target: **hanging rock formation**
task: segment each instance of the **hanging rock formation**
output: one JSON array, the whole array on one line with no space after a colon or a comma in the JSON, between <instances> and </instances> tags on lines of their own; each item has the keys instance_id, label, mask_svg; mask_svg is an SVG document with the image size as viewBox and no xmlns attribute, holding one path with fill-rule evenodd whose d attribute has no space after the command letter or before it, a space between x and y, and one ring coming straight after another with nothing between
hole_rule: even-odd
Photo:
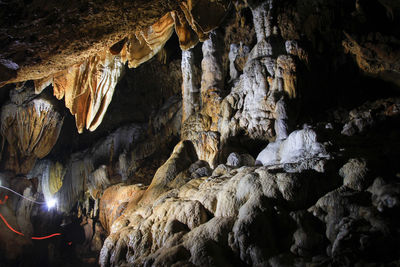
<instances>
[{"instance_id":1,"label":"hanging rock formation","mask_svg":"<svg viewBox=\"0 0 400 267\"><path fill-rule=\"evenodd\" d=\"M56 9L64 3L46 3L43 13L34 8L41 0L26 1L2 0L0 6L22 10L22 2L32 9L32 15L23 13L13 20L0 8L0 23L9 18L7 29L0 28L0 60L0 80L7 83L28 77L34 80L36 96L31 89L18 90L20 85L6 85L0 93L2 108L0 183L35 201L58 200L55 210L50 210L0 189L0 211L13 227L27 235L18 236L0 220L0 258L1 266L58 266L62 265L147 266L398 266L400 262L400 222L398 218L400 207L400 94L398 76L400 5L392 0L329 0L313 1L269 0L227 1L223 0L145 1L100 3L70 2L63 15ZM50 43L63 33L72 40L45 53L37 48L45 37ZM28 240L32 234L59 232L63 235L40 243ZM54 36L26 24L21 27L16 21L30 22L34 16L36 28L48 24ZM77 39L63 27L67 22L76 26ZM18 37L29 29L33 32L22 41ZM55 98L64 99L65 108L57 106ZM54 44L45 44L42 49L52 48Z\"/></svg>"},{"instance_id":2,"label":"hanging rock formation","mask_svg":"<svg viewBox=\"0 0 400 267\"><path fill-rule=\"evenodd\" d=\"M2 107L1 128L1 133L3 137L2 152L2 157L5 169L14 171L17 173L28 173L35 163L36 159L45 157L51 150L57 141L63 122L63 116L57 107L56 101L45 96L35 96L32 87L26 86L17 91L11 91L11 102Z\"/></svg>"},{"instance_id":3,"label":"hanging rock formation","mask_svg":"<svg viewBox=\"0 0 400 267\"><path fill-rule=\"evenodd\" d=\"M83 57L81 49L76 49L71 52L66 47L61 53L69 53L67 57L77 56L69 62L76 62L76 64L62 65L63 61L55 63L50 59L46 66L40 63L36 64L36 69L30 65L20 69L18 64L6 59L1 59L1 64L5 78L0 85L11 82L30 79L35 79L36 92L39 93L49 85L53 84L54 95L59 99L65 98L65 105L75 117L78 132L82 133L85 128L93 132L99 126L111 101L115 87L124 71L124 63L128 61L128 66L136 68L156 55L170 38L174 30L178 35L182 49L187 50L197 44L199 38L204 41L209 32L218 26L227 11L229 5L228 1L215 2L203 1L190 2L181 2L175 11L168 12L152 25L131 32L112 45L105 46L101 51L98 47L95 55L91 47L87 47L89 56ZM100 38L97 42L109 44L109 40ZM20 77L15 77L17 70ZM116 12L111 8L108 12ZM213 16L209 17L211 9ZM64 65L64 70L59 69ZM81 58L80 62L75 58Z\"/></svg>"},{"instance_id":4,"label":"hanging rock formation","mask_svg":"<svg viewBox=\"0 0 400 267\"><path fill-rule=\"evenodd\" d=\"M59 99L65 98L65 105L75 117L78 132L82 133L85 128L93 132L99 126L110 103L117 83L124 70L124 65L119 57L113 56L108 52L101 55L93 57L81 64L72 67L66 71L53 77L53 85L54 95Z\"/></svg>"}]
</instances>

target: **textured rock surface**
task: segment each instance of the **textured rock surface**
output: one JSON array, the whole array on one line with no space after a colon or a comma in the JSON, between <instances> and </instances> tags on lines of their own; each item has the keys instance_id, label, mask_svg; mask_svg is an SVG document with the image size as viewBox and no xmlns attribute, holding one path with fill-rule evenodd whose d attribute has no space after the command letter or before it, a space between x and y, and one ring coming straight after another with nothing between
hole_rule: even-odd
<instances>
[{"instance_id":1,"label":"textured rock surface","mask_svg":"<svg viewBox=\"0 0 400 267\"><path fill-rule=\"evenodd\" d=\"M226 11L228 1L198 1L194 2L178 1L140 1L132 3L128 1L106 5L98 3L74 1L68 4L56 2L46 5L38 0L29 3L28 8L32 11L28 16L23 16L18 13L24 4L17 1L9 1L2 4L1 22L4 35L2 39L1 62L3 76L1 82L12 82L43 78L49 75L62 71L75 64L79 64L100 52L104 51L130 34L147 28L152 25L171 10L178 10L185 13L190 26L203 36L218 25ZM215 10L211 19L204 18L211 10Z\"/></svg>"},{"instance_id":2,"label":"textured rock surface","mask_svg":"<svg viewBox=\"0 0 400 267\"><path fill-rule=\"evenodd\" d=\"M110 103L117 83L124 70L124 64L127 60L130 68L137 67L159 53L176 29L182 49L189 49L197 43L196 35L193 30L204 39L211 30L218 26L227 10L228 1L221 1L217 3L207 1L191 2L178 1L174 2L165 1L150 14L145 11L156 3L145 3L146 8L138 4L138 14L142 11L144 16L141 24L148 26L142 28L138 22L133 28L132 22L120 28L113 28L128 17L122 18L120 22L103 20L102 24L114 30L111 35L102 33L100 29L95 31L78 19L79 23L87 31L93 34L97 31L98 36L92 36L92 47L82 47L76 48L65 46L65 44L72 44L80 39L83 32L78 32L78 37L70 33L70 38L76 38L54 48L58 51L56 59L53 54L39 55L43 51L37 51L36 59L32 59L28 56L19 57L16 64L11 60L13 47L10 34L5 41L9 50L1 58L1 69L4 77L0 81L0 87L6 83L35 79L36 92L39 93L49 85L53 84L54 95L59 99L65 98L65 103L75 117L78 132L82 133L84 128L93 131L99 126ZM40 43L35 36L32 43L21 43L14 41L20 45L19 50L37 50L35 42ZM97 10L108 18L117 11L117 4L105 9ZM97 7L93 3L83 4L80 8L89 10ZM154 23L149 26L145 24L152 21L157 14L161 17ZM210 14L211 8L214 12L212 18L205 19L206 14ZM59 28L66 27L62 19ZM129 14L131 10L123 9L124 14ZM115 44L109 46L110 40L114 40ZM30 4L34 7L40 0ZM44 17L36 22L43 23ZM99 22L95 18L92 22L95 24ZM177 9L168 13L168 9ZM5 3L6 7L13 3ZM10 29L4 28L5 33ZM114 38L119 38L117 43ZM131 32L127 31L131 27ZM33 37L34 33L30 33Z\"/></svg>"},{"instance_id":3,"label":"textured rock surface","mask_svg":"<svg viewBox=\"0 0 400 267\"><path fill-rule=\"evenodd\" d=\"M316 133L313 130L306 127L305 129L294 131L285 139L281 139L274 142L269 143L267 147L257 156L256 163L260 163L265 166L290 164L293 165L298 165L295 170L299 171L311 168L323 172L323 164L322 162L330 157L323 144L318 142Z\"/></svg>"},{"instance_id":4,"label":"textured rock surface","mask_svg":"<svg viewBox=\"0 0 400 267\"><path fill-rule=\"evenodd\" d=\"M178 187L172 186L161 194L159 188L150 186L145 193L155 196L151 202L137 201L136 197L132 198L124 212L112 225L112 233L106 240L101 252L100 261L101 266L132 264L136 265L157 264L161 265L181 261L201 266L211 266L217 264L231 265L250 264L248 265L265 264L269 257L279 252L285 242L289 245L291 232L279 237L285 241L280 245L275 242L280 228L275 228L279 224L290 224L290 215L281 205L285 203L304 207L308 201L307 192L311 192L310 183L314 178L293 174L271 172L265 167L243 167L235 170L220 164L219 169L225 168L228 172L215 174L207 178L185 179L186 171L177 174L175 180L186 179L187 182ZM163 175L168 178L171 172L162 167L157 172L156 177ZM131 187L118 187L118 192L124 192ZM315 247L318 242L311 238L310 245ZM323 235L317 236L318 240L323 240ZM175 158L174 153L169 161ZM268 199L274 199L273 203Z\"/></svg>"},{"instance_id":5,"label":"textured rock surface","mask_svg":"<svg viewBox=\"0 0 400 267\"><path fill-rule=\"evenodd\" d=\"M399 198L400 120L398 70L400 7L396 1L383 0L213 1L209 0L123 3L90 3L69 1L70 7L57 10L63 3L46 3L40 11L35 8L41 0L25 1L3 0L0 4L0 81L22 79L20 75L37 75L34 83L38 96L11 83L0 90L0 102L4 110L9 102L19 108L51 94L50 83L57 98L64 97L67 108L53 109L65 116L59 139L53 149L31 169L28 163L25 171L16 171L14 162L8 157L10 136L2 135L0 182L25 196L40 201L57 198L56 210L51 211L15 196L6 199L4 190L0 188L0 211L14 227L27 235L27 239L17 239L0 220L0 238L7 242L0 244L0 265L17 266L101 265L106 266L393 266L399 265ZM18 21L31 21L35 16L35 25L76 25L75 34L94 26L83 44L63 27L48 27L56 37L62 32L72 40L48 53L50 62L33 45L54 39L36 29L25 35L31 24L20 26ZM62 236L42 242L29 242L29 235L61 231ZM122 21L139 19L125 16L141 16L141 23L116 26ZM24 64L33 58L38 62L26 68ZM58 46L54 43L44 44L43 49ZM87 25L79 20L87 12ZM118 17L108 17L119 8ZM131 5L139 8L132 15Z\"/></svg>"},{"instance_id":6,"label":"textured rock surface","mask_svg":"<svg viewBox=\"0 0 400 267\"><path fill-rule=\"evenodd\" d=\"M182 118L182 122L183 122L197 111L199 110L200 101L199 92L200 92L199 87L197 80L199 75L194 61L194 53L191 49L187 51L182 51L182 59L181 63L182 77L182 94L183 104L182 111L183 115Z\"/></svg>"},{"instance_id":7,"label":"textured rock surface","mask_svg":"<svg viewBox=\"0 0 400 267\"><path fill-rule=\"evenodd\" d=\"M363 132L367 129L375 124L379 121L395 116L400 113L400 99L396 98L392 98L390 99L385 99L376 101L372 103L368 102L357 108L350 111L348 119L342 130L342 134L349 136L353 135L357 133Z\"/></svg>"},{"instance_id":8,"label":"textured rock surface","mask_svg":"<svg viewBox=\"0 0 400 267\"><path fill-rule=\"evenodd\" d=\"M126 265L141 265L153 264L157 266L177 264L183 265L210 266L273 265L280 266L291 265L295 262L303 264L341 265L365 264L369 262L395 262L399 246L394 244L398 238L396 232L398 221L394 215L398 207L398 178L378 178L373 182L365 179L355 192L350 182L340 188L341 182L338 178L339 166L332 173L325 170L323 175L311 170L301 174L294 168L290 174L284 169L273 166L251 167L234 167L220 164L209 177L187 177L195 170L201 169L205 162L199 161L176 175L160 195L158 188L147 188L148 195L154 189L158 196L151 202L141 206L142 201L133 198L120 217L114 221L111 234L106 240L101 252L100 261L101 266ZM365 170L367 162L352 159L339 171L345 178L364 177L361 173ZM171 181L170 168L160 167L156 176L158 182L160 177L169 177L165 182ZM233 166L233 158L237 159L241 155L233 154L227 159ZM297 159L302 162L307 162L307 158L302 155ZM128 186L117 190L128 190ZM386 246L381 250L376 246ZM173 154L170 161L177 157ZM175 151L180 149L180 144Z\"/></svg>"},{"instance_id":9,"label":"textured rock surface","mask_svg":"<svg viewBox=\"0 0 400 267\"><path fill-rule=\"evenodd\" d=\"M31 11L24 16L19 11L24 8L25 3L21 3L17 1L9 1L2 4L2 30L5 34L5 39L1 39L3 43L1 53L4 58L12 61L19 66L18 75L14 80L19 81L31 79L39 79L50 74L65 70L70 66L77 64L111 46L125 37L128 33L133 32L137 29L147 27L156 22L159 18L172 9L177 7L175 3L164 1L141 1L133 3L127 1L118 3L114 2L109 4L75 1L67 3L55 2L45 4L43 1L32 1L25 7ZM14 24L16 27L7 27ZM28 35L32 38L27 39Z\"/></svg>"},{"instance_id":10,"label":"textured rock surface","mask_svg":"<svg viewBox=\"0 0 400 267\"><path fill-rule=\"evenodd\" d=\"M366 166L367 165L364 159L351 159L339 170L339 174L343 177L343 185L344 185L355 190L361 191L366 189L366 187L368 184L368 179L367 174L368 170Z\"/></svg>"},{"instance_id":11,"label":"textured rock surface","mask_svg":"<svg viewBox=\"0 0 400 267\"><path fill-rule=\"evenodd\" d=\"M81 134L85 128L93 132L100 124L110 103L113 96L115 87L120 78L124 69L124 65L120 58L112 55L108 52L101 55L95 56L89 59L83 63L72 67L64 72L55 75L53 79L54 94L59 99L65 98L65 105L75 117L77 130Z\"/></svg>"},{"instance_id":12,"label":"textured rock surface","mask_svg":"<svg viewBox=\"0 0 400 267\"><path fill-rule=\"evenodd\" d=\"M286 103L288 99L296 97L296 65L295 60L291 55L281 54L286 47L284 42L279 43L280 36L273 32L273 28L272 15L275 6L271 3L256 3L252 8L253 20L257 38L257 43L252 49L249 54L242 74L230 93L224 100L221 106L222 119L219 129L222 135L223 144L232 136L236 136L240 131L244 130L251 139L272 140L275 138L285 138L287 135L287 110ZM235 53L233 51L232 59Z\"/></svg>"},{"instance_id":13,"label":"textured rock surface","mask_svg":"<svg viewBox=\"0 0 400 267\"><path fill-rule=\"evenodd\" d=\"M11 102L2 107L1 128L1 133L3 137L3 144L2 157L4 160L4 169L8 170L12 170L18 173L27 173L33 166L37 158L43 158L49 153L57 141L63 122L63 117L58 108L55 100L45 96L40 96L36 97L33 93L33 87L26 86L17 91L12 91Z\"/></svg>"},{"instance_id":14,"label":"textured rock surface","mask_svg":"<svg viewBox=\"0 0 400 267\"><path fill-rule=\"evenodd\" d=\"M400 72L400 55L398 50L391 48L398 46L400 42L399 40L392 36L381 35L383 33L375 32L371 32L366 35L354 37L346 33L346 38L343 42L343 46L347 52L353 54L358 65L363 71L373 75L380 75L385 79L394 82L399 85L400 81L399 70Z\"/></svg>"}]
</instances>

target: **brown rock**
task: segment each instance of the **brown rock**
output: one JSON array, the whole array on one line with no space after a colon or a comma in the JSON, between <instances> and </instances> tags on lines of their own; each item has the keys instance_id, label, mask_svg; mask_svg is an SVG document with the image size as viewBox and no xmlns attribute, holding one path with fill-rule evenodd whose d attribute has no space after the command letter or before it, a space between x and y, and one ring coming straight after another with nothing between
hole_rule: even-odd
<instances>
[{"instance_id":1,"label":"brown rock","mask_svg":"<svg viewBox=\"0 0 400 267\"><path fill-rule=\"evenodd\" d=\"M109 232L112 224L124 211L128 203L136 202L142 197L144 190L136 185L128 186L123 186L122 184L118 184L110 187L105 190L103 195L100 201L100 209L99 218L102 225L107 232Z\"/></svg>"},{"instance_id":2,"label":"brown rock","mask_svg":"<svg viewBox=\"0 0 400 267\"><path fill-rule=\"evenodd\" d=\"M13 26L9 27L7 21L0 26L1 31L12 40L1 46L0 51L4 59L12 61L20 66L15 77L7 75L8 82L14 82L40 79L64 70L73 65L78 64L102 52L121 40L130 33L143 29L153 24L161 17L172 10L178 9L179 1L125 1L111 2L106 5L102 2L80 1L74 0L67 2L52 1L51 3L40 0L33 0L29 4L23 3L9 2L2 4L2 9L8 11L3 14L13 18ZM31 10L26 16L19 16L21 9Z\"/></svg>"},{"instance_id":3,"label":"brown rock","mask_svg":"<svg viewBox=\"0 0 400 267\"><path fill-rule=\"evenodd\" d=\"M76 121L76 125L79 133L82 133L85 128L93 132L100 124L111 101L115 87L119 79L123 72L124 65L121 61L120 57L111 55L111 53L106 51L85 61L81 64L73 66L67 70L57 75L53 78L54 95L61 100L65 95L65 105L75 117Z\"/></svg>"},{"instance_id":4,"label":"brown rock","mask_svg":"<svg viewBox=\"0 0 400 267\"><path fill-rule=\"evenodd\" d=\"M222 0L224 1L195 0L195 1L190 0L186 2L184 1L179 4L189 24L199 37L200 41L205 41L208 37L208 33L217 27L225 15L227 11L230 1Z\"/></svg>"},{"instance_id":5,"label":"brown rock","mask_svg":"<svg viewBox=\"0 0 400 267\"><path fill-rule=\"evenodd\" d=\"M370 33L365 36L354 36L345 32L346 39L342 43L346 53L353 54L357 63L361 70L362 70L369 74L378 75L384 79L400 85L400 77L398 73L400 70L400 52L397 48L400 41L393 36L386 36L379 33Z\"/></svg>"},{"instance_id":6,"label":"brown rock","mask_svg":"<svg viewBox=\"0 0 400 267\"><path fill-rule=\"evenodd\" d=\"M189 25L182 11L176 11L171 13L175 23L175 31L178 37L180 45L181 50L187 50L195 46L199 41L199 39L197 35Z\"/></svg>"},{"instance_id":7,"label":"brown rock","mask_svg":"<svg viewBox=\"0 0 400 267\"><path fill-rule=\"evenodd\" d=\"M141 205L145 205L151 203L158 197L168 189L166 186L169 182L173 180L178 173L188 168L191 164L197 160L193 145L190 141L181 141L174 149L170 157L157 171L149 187L144 194L140 202Z\"/></svg>"},{"instance_id":8,"label":"brown rock","mask_svg":"<svg viewBox=\"0 0 400 267\"><path fill-rule=\"evenodd\" d=\"M160 51L171 36L173 32L174 22L171 13L168 13L162 17L162 18L152 25L147 29L143 31L139 31L134 34L130 35L128 39L127 50L127 58L129 62L129 67L136 67L150 59Z\"/></svg>"},{"instance_id":9,"label":"brown rock","mask_svg":"<svg viewBox=\"0 0 400 267\"><path fill-rule=\"evenodd\" d=\"M20 173L28 173L33 166L37 158L44 158L51 150L57 141L63 122L63 118L60 113L56 110L54 105L50 100L43 98L35 98L27 103L19 105L12 103L6 105L2 107L1 128L1 133L7 146L3 151L3 157L5 161L5 168Z\"/></svg>"}]
</instances>

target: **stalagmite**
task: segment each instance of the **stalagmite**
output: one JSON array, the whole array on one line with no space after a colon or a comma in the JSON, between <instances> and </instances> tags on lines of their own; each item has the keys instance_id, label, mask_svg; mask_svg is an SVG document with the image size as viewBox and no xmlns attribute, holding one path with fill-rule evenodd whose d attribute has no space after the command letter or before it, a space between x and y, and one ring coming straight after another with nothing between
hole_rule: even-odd
<instances>
[{"instance_id":1,"label":"stalagmite","mask_svg":"<svg viewBox=\"0 0 400 267\"><path fill-rule=\"evenodd\" d=\"M204 113L211 117L213 125L211 126L211 130L216 130L220 112L219 108L222 101L222 94L224 78L223 69L221 63L221 52L220 41L217 36L216 32L211 32L209 39L203 42L202 49L203 53L202 68L201 93L201 103Z\"/></svg>"}]
</instances>

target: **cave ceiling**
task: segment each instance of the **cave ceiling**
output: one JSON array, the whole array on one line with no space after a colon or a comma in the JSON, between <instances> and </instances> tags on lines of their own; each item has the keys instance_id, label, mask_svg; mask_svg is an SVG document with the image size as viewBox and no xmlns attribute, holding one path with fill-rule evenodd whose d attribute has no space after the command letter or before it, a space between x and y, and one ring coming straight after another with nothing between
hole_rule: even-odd
<instances>
[{"instance_id":1,"label":"cave ceiling","mask_svg":"<svg viewBox=\"0 0 400 267\"><path fill-rule=\"evenodd\" d=\"M0 0L0 266L172 266L400 266L400 164L400 0L92 0Z\"/></svg>"},{"instance_id":2,"label":"cave ceiling","mask_svg":"<svg viewBox=\"0 0 400 267\"><path fill-rule=\"evenodd\" d=\"M229 1L167 1L114 1L105 3L101 1L90 2L82 1L65 2L61 1L44 2L40 1L33 1L23 10L28 10L26 15L19 12L23 7L19 1L0 3L5 7L2 19L0 61L0 86L10 83L34 80L37 95L52 83L54 94L58 99L65 98L65 105L75 117L77 132L82 133L84 129L94 131L100 124L111 101L115 87L124 70L124 64L128 60L128 66L136 68L156 55L175 32L179 39L180 47L185 50L206 39L209 32L218 26L229 8Z\"/></svg>"}]
</instances>

